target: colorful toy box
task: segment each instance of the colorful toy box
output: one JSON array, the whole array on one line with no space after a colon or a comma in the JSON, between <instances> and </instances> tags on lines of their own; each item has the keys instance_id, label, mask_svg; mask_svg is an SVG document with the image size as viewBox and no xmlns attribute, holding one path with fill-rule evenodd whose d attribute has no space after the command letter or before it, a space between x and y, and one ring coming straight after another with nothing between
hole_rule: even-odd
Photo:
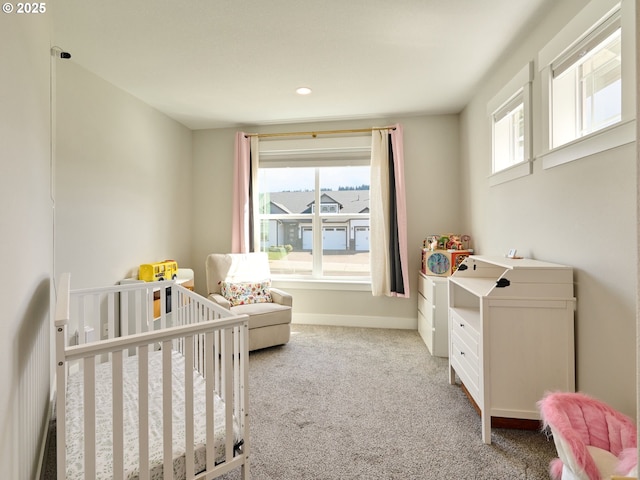
<instances>
[{"instance_id":1,"label":"colorful toy box","mask_svg":"<svg viewBox=\"0 0 640 480\"><path fill-rule=\"evenodd\" d=\"M442 276L450 276L455 272L464 259L473 253L471 250L434 250L422 249L422 272L427 275Z\"/></svg>"},{"instance_id":2,"label":"colorful toy box","mask_svg":"<svg viewBox=\"0 0 640 480\"><path fill-rule=\"evenodd\" d=\"M426 275L441 276L449 276L453 274L464 259L473 253L471 246L471 240L469 235L447 234L442 235L429 235L424 239L422 253L421 271Z\"/></svg>"}]
</instances>

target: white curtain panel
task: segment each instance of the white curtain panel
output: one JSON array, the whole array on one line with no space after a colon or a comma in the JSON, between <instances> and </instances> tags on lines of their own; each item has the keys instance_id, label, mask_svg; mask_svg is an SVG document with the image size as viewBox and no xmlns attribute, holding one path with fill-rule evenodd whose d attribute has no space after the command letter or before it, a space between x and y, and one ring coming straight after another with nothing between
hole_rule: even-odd
<instances>
[{"instance_id":1,"label":"white curtain panel","mask_svg":"<svg viewBox=\"0 0 640 480\"><path fill-rule=\"evenodd\" d=\"M256 136L252 136L250 144L250 157L251 183L252 187L250 218L253 223L252 227L249 231L249 235L253 234L253 238L250 244L247 252L254 251L260 251L260 222L258 221L259 207L258 181L259 161L259 138Z\"/></svg>"},{"instance_id":2,"label":"white curtain panel","mask_svg":"<svg viewBox=\"0 0 640 480\"><path fill-rule=\"evenodd\" d=\"M389 245L389 218L387 214L389 202L389 173L388 164L389 136L387 130L373 130L372 135L371 160L370 205L370 249L371 287L373 296L391 296Z\"/></svg>"},{"instance_id":3,"label":"white curtain panel","mask_svg":"<svg viewBox=\"0 0 640 480\"><path fill-rule=\"evenodd\" d=\"M250 217L249 206L250 158L250 149L251 141L245 132L236 132L235 144L234 173L234 182L232 210L232 253L245 253L249 251L249 221Z\"/></svg>"},{"instance_id":4,"label":"white curtain panel","mask_svg":"<svg viewBox=\"0 0 640 480\"><path fill-rule=\"evenodd\" d=\"M403 144L403 131L400 123L389 129L373 129L372 137L370 203L370 249L372 290L373 296L394 296L410 298L408 273L407 254L406 206L404 175ZM391 147L392 157L388 156Z\"/></svg>"}]
</instances>

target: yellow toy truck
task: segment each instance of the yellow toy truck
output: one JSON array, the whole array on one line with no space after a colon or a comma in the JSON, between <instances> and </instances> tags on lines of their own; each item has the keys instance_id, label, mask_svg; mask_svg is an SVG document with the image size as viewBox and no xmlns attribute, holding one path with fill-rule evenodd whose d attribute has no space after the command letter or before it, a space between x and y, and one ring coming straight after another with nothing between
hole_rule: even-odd
<instances>
[{"instance_id":1,"label":"yellow toy truck","mask_svg":"<svg viewBox=\"0 0 640 480\"><path fill-rule=\"evenodd\" d=\"M176 260L163 260L165 261L148 264L141 264L139 268L139 279L147 282L168 280L175 279L177 275L178 266Z\"/></svg>"}]
</instances>

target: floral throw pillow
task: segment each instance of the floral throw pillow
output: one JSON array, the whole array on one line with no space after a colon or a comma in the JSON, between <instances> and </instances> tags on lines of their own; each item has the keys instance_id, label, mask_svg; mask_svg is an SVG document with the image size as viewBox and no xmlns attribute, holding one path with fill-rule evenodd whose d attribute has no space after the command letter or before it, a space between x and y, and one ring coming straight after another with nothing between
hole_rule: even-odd
<instances>
[{"instance_id":1,"label":"floral throw pillow","mask_svg":"<svg viewBox=\"0 0 640 480\"><path fill-rule=\"evenodd\" d=\"M268 303L272 302L270 290L270 280L258 282L231 282L221 281L221 290L222 296L230 302L232 306L260 303Z\"/></svg>"}]
</instances>

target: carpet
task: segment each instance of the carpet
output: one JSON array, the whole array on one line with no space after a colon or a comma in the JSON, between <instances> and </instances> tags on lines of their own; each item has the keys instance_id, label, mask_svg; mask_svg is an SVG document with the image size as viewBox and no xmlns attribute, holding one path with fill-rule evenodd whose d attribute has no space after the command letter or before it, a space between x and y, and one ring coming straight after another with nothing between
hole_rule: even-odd
<instances>
[{"instance_id":1,"label":"carpet","mask_svg":"<svg viewBox=\"0 0 640 480\"><path fill-rule=\"evenodd\" d=\"M347 479L466 479L486 480L505 479L548 480L548 462L556 456L553 442L541 432L505 429L492 429L492 445L482 444L480 418L459 386L448 385L448 359L432 357L416 331L293 325L291 340L288 345L252 352L250 358L251 478L258 480ZM240 479L238 471L221 477L225 480Z\"/></svg>"}]
</instances>

